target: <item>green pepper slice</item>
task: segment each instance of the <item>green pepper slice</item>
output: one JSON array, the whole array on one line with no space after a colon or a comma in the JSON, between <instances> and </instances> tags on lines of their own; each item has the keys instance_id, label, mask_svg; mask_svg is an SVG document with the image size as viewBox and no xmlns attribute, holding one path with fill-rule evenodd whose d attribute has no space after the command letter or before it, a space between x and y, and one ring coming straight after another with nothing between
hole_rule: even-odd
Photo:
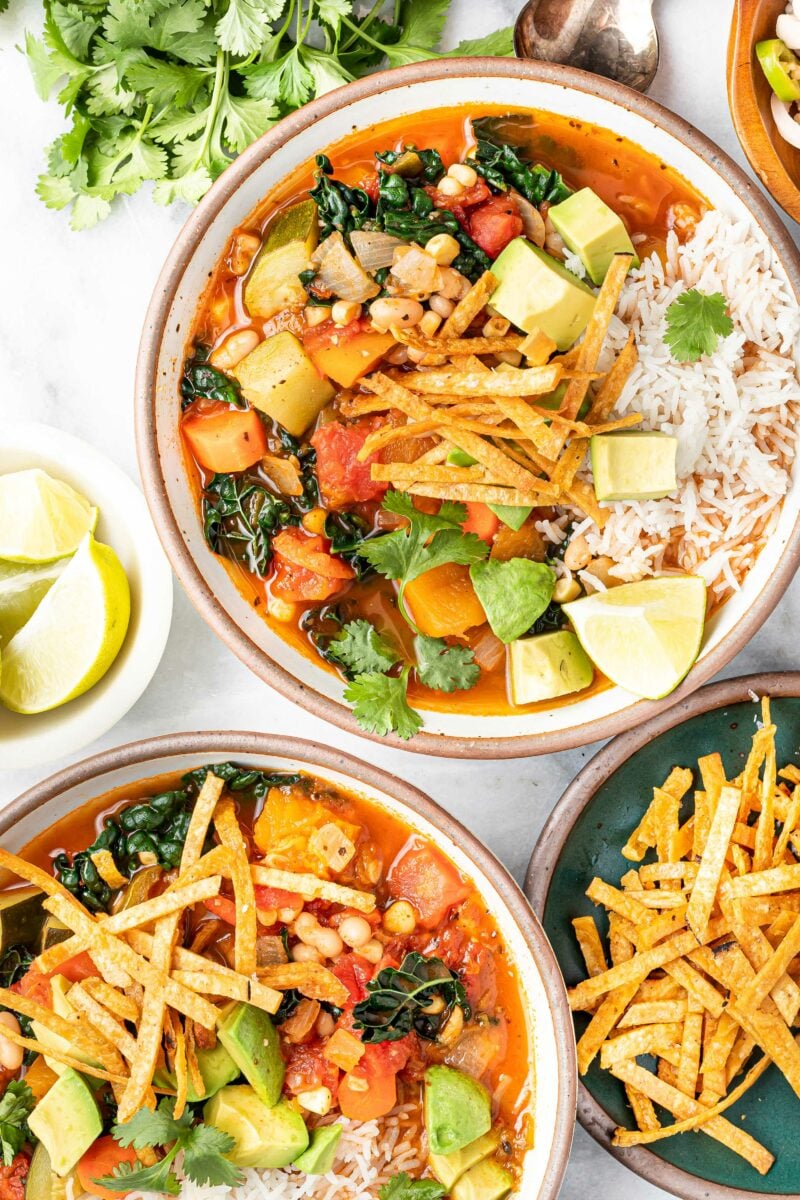
<instances>
[{"instance_id":1,"label":"green pepper slice","mask_svg":"<svg viewBox=\"0 0 800 1200\"><path fill-rule=\"evenodd\" d=\"M772 90L780 100L787 103L800 100L800 61L781 39L776 38L759 42L756 47L756 54L765 76ZM797 70L797 77L791 76L790 69Z\"/></svg>"}]
</instances>

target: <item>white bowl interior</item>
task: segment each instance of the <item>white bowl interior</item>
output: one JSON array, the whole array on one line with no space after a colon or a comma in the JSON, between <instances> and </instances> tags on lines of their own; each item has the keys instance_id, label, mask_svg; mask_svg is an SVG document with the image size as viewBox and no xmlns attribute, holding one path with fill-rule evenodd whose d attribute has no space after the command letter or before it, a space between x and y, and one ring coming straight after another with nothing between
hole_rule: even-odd
<instances>
[{"instance_id":1,"label":"white bowl interior","mask_svg":"<svg viewBox=\"0 0 800 1200\"><path fill-rule=\"evenodd\" d=\"M525 1157L522 1196L537 1196L545 1180L559 1117L558 1093L565 1081L560 1079L555 1024L543 978L534 956L495 885L476 865L463 849L423 817L409 810L404 804L381 789L352 781L346 774L310 763L300 758L231 751L227 753L202 752L167 755L111 769L85 783L67 788L14 824L13 829L1 839L6 848L15 851L52 824L86 802L114 789L137 783L146 778L189 770L202 763L222 762L231 759L246 766L286 771L306 770L346 790L353 791L405 821L412 829L437 844L465 875L473 880L496 921L518 974L525 1001L535 1081L532 1104L535 1144Z\"/></svg>"},{"instance_id":2,"label":"white bowl interior","mask_svg":"<svg viewBox=\"0 0 800 1200\"><path fill-rule=\"evenodd\" d=\"M678 171L715 207L737 218L753 217L745 202L705 158L649 119L598 96L555 83L515 77L461 77L456 73L446 78L418 82L365 97L319 119L279 147L268 160L257 166L223 205L202 236L180 279L168 316L156 370L156 437L168 499L192 560L210 586L218 604L258 648L306 686L341 704L343 684L336 678L304 657L272 631L239 593L224 566L208 549L183 465L177 418L177 396L186 334L209 275L232 230L283 177L353 131L396 117L468 103L474 111L487 104L530 107L569 116L610 129L640 144ZM532 713L490 716L425 711L425 731L475 740L553 734L618 714L638 701L622 688L613 687L572 704ZM800 508L800 477L796 471L776 530L741 588L709 622L700 662L736 629L766 586L784 552ZM408 139L423 140L409 120ZM792 291L791 282L779 262L777 267Z\"/></svg>"},{"instance_id":3,"label":"white bowl interior","mask_svg":"<svg viewBox=\"0 0 800 1200\"><path fill-rule=\"evenodd\" d=\"M27 716L15 714L0 706L0 768L27 767L72 753L105 733L131 708L149 682L161 658L171 622L172 604L172 576L141 492L120 469L87 444L59 430L36 423L19 423L4 430L0 450L0 475L37 466L68 483L100 509L95 536L113 547L121 560L131 587L131 619L123 646L108 673L92 688L78 699L49 712Z\"/></svg>"}]
</instances>

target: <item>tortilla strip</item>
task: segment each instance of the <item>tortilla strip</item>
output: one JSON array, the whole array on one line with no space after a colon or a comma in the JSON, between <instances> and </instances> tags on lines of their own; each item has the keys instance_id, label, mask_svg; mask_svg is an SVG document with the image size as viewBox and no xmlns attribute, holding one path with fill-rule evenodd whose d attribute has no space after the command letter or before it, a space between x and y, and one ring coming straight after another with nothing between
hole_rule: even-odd
<instances>
[{"instance_id":1,"label":"tortilla strip","mask_svg":"<svg viewBox=\"0 0 800 1200\"><path fill-rule=\"evenodd\" d=\"M610 322L616 308L633 256L629 254L616 254L612 260L598 295L579 350L577 367L579 371L590 372L595 370L607 333ZM570 381L561 405L561 411L565 417L575 420L586 396L588 380L575 378Z\"/></svg>"},{"instance_id":2,"label":"tortilla strip","mask_svg":"<svg viewBox=\"0 0 800 1200\"><path fill-rule=\"evenodd\" d=\"M766 895L772 896L776 893L800 889L800 864L778 866L759 871L753 871L749 876L733 878L730 884L730 893L736 899Z\"/></svg>"},{"instance_id":3,"label":"tortilla strip","mask_svg":"<svg viewBox=\"0 0 800 1200\"><path fill-rule=\"evenodd\" d=\"M756 872L768 869L772 864L772 853L775 831L774 798L776 783L776 754L774 737L769 740L766 751L761 789L761 808L756 827L756 834L752 866L752 870ZM764 697L762 704L764 724L769 726L769 699Z\"/></svg>"},{"instance_id":4,"label":"tortilla strip","mask_svg":"<svg viewBox=\"0 0 800 1200\"><path fill-rule=\"evenodd\" d=\"M461 336L476 317L488 303L491 295L498 285L498 281L491 271L486 270L458 303L439 331L439 336L444 340Z\"/></svg>"},{"instance_id":5,"label":"tortilla strip","mask_svg":"<svg viewBox=\"0 0 800 1200\"><path fill-rule=\"evenodd\" d=\"M602 944L594 918L590 916L580 916L571 921L584 961L588 975L592 976L603 972L608 969Z\"/></svg>"},{"instance_id":6,"label":"tortilla strip","mask_svg":"<svg viewBox=\"0 0 800 1200\"><path fill-rule=\"evenodd\" d=\"M661 968L671 961L683 957L697 947L697 940L692 932L688 930L674 935L661 944L639 952L626 962L613 967L606 972L582 982L567 992L572 1010L579 1009L616 987L635 980L637 985L653 971Z\"/></svg>"},{"instance_id":7,"label":"tortilla strip","mask_svg":"<svg viewBox=\"0 0 800 1200\"><path fill-rule=\"evenodd\" d=\"M687 1002L685 998L678 999L655 1001L656 1000L635 1002L631 1004L618 1023L617 1028L621 1029L654 1024L675 1023L683 1023L687 1010Z\"/></svg>"},{"instance_id":8,"label":"tortilla strip","mask_svg":"<svg viewBox=\"0 0 800 1200\"><path fill-rule=\"evenodd\" d=\"M537 449L550 460L556 460L560 444L551 427L547 425L541 413L534 411L526 401L520 397L500 395L494 388L492 394L492 401L501 413L511 420L525 437L530 440Z\"/></svg>"},{"instance_id":9,"label":"tortilla strip","mask_svg":"<svg viewBox=\"0 0 800 1200\"><path fill-rule=\"evenodd\" d=\"M128 878L119 871L112 854L108 849L101 849L91 855L91 861L103 881L113 890L120 889L128 883Z\"/></svg>"},{"instance_id":10,"label":"tortilla strip","mask_svg":"<svg viewBox=\"0 0 800 1200\"><path fill-rule=\"evenodd\" d=\"M436 368L428 371L408 373L403 380L405 386L412 392L435 396L445 394L469 397L491 395L518 397L547 394L552 391L561 380L562 368L553 364L541 367L523 368L512 368L506 371L478 372L452 368Z\"/></svg>"},{"instance_id":11,"label":"tortilla strip","mask_svg":"<svg viewBox=\"0 0 800 1200\"><path fill-rule=\"evenodd\" d=\"M84 990L104 1007L122 1020L137 1024L141 1010L132 998L107 983L104 979L97 977L90 977L81 981Z\"/></svg>"},{"instance_id":12,"label":"tortilla strip","mask_svg":"<svg viewBox=\"0 0 800 1200\"><path fill-rule=\"evenodd\" d=\"M190 971L172 968L172 978L194 991L246 1002L249 998L248 980L243 976L225 974L215 971L213 961L209 961L207 969L203 971Z\"/></svg>"},{"instance_id":13,"label":"tortilla strip","mask_svg":"<svg viewBox=\"0 0 800 1200\"><path fill-rule=\"evenodd\" d=\"M721 789L720 799L713 817L707 840L704 847L699 871L693 886L687 912L687 922L699 941L703 940L710 919L721 877L728 847L738 815L741 797L739 790L726 786Z\"/></svg>"},{"instance_id":14,"label":"tortilla strip","mask_svg":"<svg viewBox=\"0 0 800 1200\"><path fill-rule=\"evenodd\" d=\"M773 954L772 947L760 928L751 926L743 920L738 905L730 903L723 898L723 909L728 917L734 934L751 967L756 972L765 966ZM788 1024L793 1024L800 1009L800 987L785 973L774 986L770 993L778 1009ZM743 988L737 986L734 990L740 992Z\"/></svg>"},{"instance_id":15,"label":"tortilla strip","mask_svg":"<svg viewBox=\"0 0 800 1200\"><path fill-rule=\"evenodd\" d=\"M634 334L631 330L625 345L616 357L612 367L595 395L585 421L591 425L606 420L614 409L639 358Z\"/></svg>"},{"instance_id":16,"label":"tortilla strip","mask_svg":"<svg viewBox=\"0 0 800 1200\"><path fill-rule=\"evenodd\" d=\"M621 851L624 857L632 861L641 862L648 849L656 846L656 835L653 822L655 812L658 806L654 790L653 800L644 814L640 823L630 836ZM693 777L691 770L683 768L674 768L660 790L674 796L681 801L692 785Z\"/></svg>"},{"instance_id":17,"label":"tortilla strip","mask_svg":"<svg viewBox=\"0 0 800 1200\"><path fill-rule=\"evenodd\" d=\"M74 907L82 911L82 907L72 893L50 874L7 850L0 848L0 869L4 869L21 879L34 885L48 896L57 896Z\"/></svg>"},{"instance_id":18,"label":"tortilla strip","mask_svg":"<svg viewBox=\"0 0 800 1200\"><path fill-rule=\"evenodd\" d=\"M415 482L425 483L458 484L465 483L492 484L496 482L490 479L484 467L469 467L426 465L421 465L416 462L410 463L371 463L371 477L374 481L401 482L411 485Z\"/></svg>"},{"instance_id":19,"label":"tortilla strip","mask_svg":"<svg viewBox=\"0 0 800 1200\"><path fill-rule=\"evenodd\" d=\"M626 1095L639 1131L653 1131L661 1128L661 1124L652 1101L630 1085L625 1085Z\"/></svg>"},{"instance_id":20,"label":"tortilla strip","mask_svg":"<svg viewBox=\"0 0 800 1200\"><path fill-rule=\"evenodd\" d=\"M633 1029L627 1031L605 1041L601 1049L601 1068L607 1069L616 1064L644 1055L661 1054L662 1050L679 1045L683 1026L682 1021L669 1023L656 1023Z\"/></svg>"},{"instance_id":21,"label":"tortilla strip","mask_svg":"<svg viewBox=\"0 0 800 1200\"><path fill-rule=\"evenodd\" d=\"M443 484L413 483L397 480L394 485L396 490L409 492L418 496L439 499L448 499L458 502L477 501L489 504L493 503L519 507L526 506L547 505L555 502L554 494L546 492L521 492L511 488L506 488L488 484Z\"/></svg>"},{"instance_id":22,"label":"tortilla strip","mask_svg":"<svg viewBox=\"0 0 800 1200\"><path fill-rule=\"evenodd\" d=\"M702 1044L703 1016L703 1006L693 997L689 997L682 1035L680 1039L681 1053L677 1073L676 1087L683 1093L692 1097L696 1094Z\"/></svg>"},{"instance_id":23,"label":"tortilla strip","mask_svg":"<svg viewBox=\"0 0 800 1200\"><path fill-rule=\"evenodd\" d=\"M129 1062L134 1058L136 1051L136 1040L118 1020L94 998L89 994L80 981L73 984L69 992L69 1001L71 1005L81 1011L92 1026L112 1045L116 1046L120 1052Z\"/></svg>"},{"instance_id":24,"label":"tortilla strip","mask_svg":"<svg viewBox=\"0 0 800 1200\"><path fill-rule=\"evenodd\" d=\"M703 1085L700 1102L705 1105L713 1106L727 1091L727 1062L740 1030L740 1024L732 1014L726 1011L720 1016L715 1031L704 1046L701 1070Z\"/></svg>"},{"instance_id":25,"label":"tortilla strip","mask_svg":"<svg viewBox=\"0 0 800 1200\"><path fill-rule=\"evenodd\" d=\"M577 1058L579 1074L585 1075L595 1057L627 1007L637 990L638 982L633 981L609 992L597 1009L584 1032L577 1042Z\"/></svg>"},{"instance_id":26,"label":"tortilla strip","mask_svg":"<svg viewBox=\"0 0 800 1200\"><path fill-rule=\"evenodd\" d=\"M590 900L597 905L601 905L611 912L616 913L629 921L636 926L647 920L650 915L648 911L638 900L630 898L626 893L608 884L596 876L591 882L585 893Z\"/></svg>"},{"instance_id":27,"label":"tortilla strip","mask_svg":"<svg viewBox=\"0 0 800 1200\"><path fill-rule=\"evenodd\" d=\"M85 1019L73 1021L61 1016L31 997L22 995L9 989L0 987L0 1005L37 1022L69 1043L71 1047L88 1057L90 1061L98 1061L103 1068L114 1074L124 1075L126 1068L120 1055L102 1034L87 1026Z\"/></svg>"},{"instance_id":28,"label":"tortilla strip","mask_svg":"<svg viewBox=\"0 0 800 1200\"><path fill-rule=\"evenodd\" d=\"M176 1014L173 1022L175 1035L174 1071L176 1082L176 1098L173 1116L175 1120L179 1120L185 1110L188 1099L188 1064L185 1032L181 1020Z\"/></svg>"},{"instance_id":29,"label":"tortilla strip","mask_svg":"<svg viewBox=\"0 0 800 1200\"><path fill-rule=\"evenodd\" d=\"M678 1091L635 1063L625 1063L612 1067L612 1073L623 1082L630 1084L647 1096L654 1102L682 1120L699 1117L704 1119L698 1126L701 1130L747 1160L760 1174L767 1174L774 1161L774 1156L747 1133L720 1116L707 1117L707 1113L698 1102Z\"/></svg>"},{"instance_id":30,"label":"tortilla strip","mask_svg":"<svg viewBox=\"0 0 800 1200\"><path fill-rule=\"evenodd\" d=\"M781 832L775 844L772 862L773 866L782 865L789 841L790 836L794 833L800 820L800 786L795 786L786 813Z\"/></svg>"},{"instance_id":31,"label":"tortilla strip","mask_svg":"<svg viewBox=\"0 0 800 1200\"><path fill-rule=\"evenodd\" d=\"M257 973L262 983L279 990L296 989L310 999L325 1001L341 1008L347 1001L349 995L347 987L328 969L317 963L291 963L275 964L257 968Z\"/></svg>"},{"instance_id":32,"label":"tortilla strip","mask_svg":"<svg viewBox=\"0 0 800 1200\"><path fill-rule=\"evenodd\" d=\"M723 1012L725 1005L725 997L702 975L688 962L683 959L679 959L665 965L664 972L682 987L686 992L690 1000L698 1004L713 1016L718 1018Z\"/></svg>"},{"instance_id":33,"label":"tortilla strip","mask_svg":"<svg viewBox=\"0 0 800 1200\"><path fill-rule=\"evenodd\" d=\"M234 948L234 969L241 974L250 975L255 971L256 963L257 918L255 893L250 868L247 846L237 819L233 801L227 797L218 802L214 814L214 822L222 844L230 851L232 858L232 879L236 909L236 922Z\"/></svg>"},{"instance_id":34,"label":"tortilla strip","mask_svg":"<svg viewBox=\"0 0 800 1200\"><path fill-rule=\"evenodd\" d=\"M123 1085L127 1083L128 1076L107 1071L81 1060L77 1059L58 1048L54 1048L33 1038L29 1038L10 1029L4 1027L3 1036L16 1045L24 1049L52 1059L82 1074L116 1084Z\"/></svg>"},{"instance_id":35,"label":"tortilla strip","mask_svg":"<svg viewBox=\"0 0 800 1200\"><path fill-rule=\"evenodd\" d=\"M426 337L419 335L416 329L403 329L395 325L391 330L392 336L401 344L423 352L454 358L518 350L520 350L525 339L525 334L509 334L497 337L482 336L465 338L437 337Z\"/></svg>"},{"instance_id":36,"label":"tortilla strip","mask_svg":"<svg viewBox=\"0 0 800 1200\"><path fill-rule=\"evenodd\" d=\"M770 957L763 964L750 984L737 996L737 1007L743 1010L758 1009L769 994L784 976L789 966L800 952L800 915L794 921L791 928Z\"/></svg>"}]
</instances>

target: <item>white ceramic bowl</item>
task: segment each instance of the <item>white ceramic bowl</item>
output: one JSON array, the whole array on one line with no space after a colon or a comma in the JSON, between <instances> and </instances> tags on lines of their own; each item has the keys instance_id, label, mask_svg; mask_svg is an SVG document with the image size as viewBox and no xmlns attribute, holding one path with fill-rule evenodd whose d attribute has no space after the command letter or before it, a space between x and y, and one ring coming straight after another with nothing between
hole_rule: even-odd
<instances>
[{"instance_id":1,"label":"white ceramic bowl","mask_svg":"<svg viewBox=\"0 0 800 1200\"><path fill-rule=\"evenodd\" d=\"M477 887L503 938L518 973L525 1003L535 1083L531 1100L535 1144L526 1156L517 1200L556 1200L570 1151L575 1117L577 1081L574 1038L565 988L552 950L533 911L507 871L478 840L423 793L395 777L346 754L295 739L236 732L168 734L104 752L66 768L16 799L0 813L0 839L5 847L15 851L54 822L90 799L154 776L186 771L202 764L228 761L282 771L304 770L367 798L378 807L400 817L417 833L433 841Z\"/></svg>"},{"instance_id":2,"label":"white ceramic bowl","mask_svg":"<svg viewBox=\"0 0 800 1200\"><path fill-rule=\"evenodd\" d=\"M28 716L12 713L0 705L0 768L10 769L34 766L75 752L105 733L128 712L147 686L161 659L170 627L172 610L172 580L170 567L160 545L141 492L122 470L86 443L58 429L41 424L20 422L4 429L0 446L0 475L37 466L68 483L98 507L100 515L95 533L97 539L112 546L121 560L131 587L131 619L123 646L107 674L83 696L49 712Z\"/></svg>"},{"instance_id":3,"label":"white ceramic bowl","mask_svg":"<svg viewBox=\"0 0 800 1200\"><path fill-rule=\"evenodd\" d=\"M362 733L342 699L343 684L337 677L305 658L273 632L238 591L223 564L208 549L183 461L178 428L179 383L186 339L201 294L231 232L286 174L356 129L408 114L409 137L415 136L414 114L454 105L528 107L562 114L605 127L638 143L682 174L713 206L735 217L755 220L772 244L791 290L800 298L800 255L769 205L740 169L703 135L652 100L600 77L550 64L508 59L463 59L419 64L376 75L329 94L281 122L231 165L187 222L163 270L145 324L137 376L137 440L145 491L160 533L175 570L201 614L243 661L290 699L353 732ZM499 717L425 711L424 731L408 743L387 739L395 746L432 754L480 757L516 756L557 751L610 736L669 707L712 677L740 650L768 616L794 574L800 557L800 472L796 472L777 527L741 590L709 621L701 655L681 687L661 702L640 701L616 686L563 707Z\"/></svg>"}]
</instances>

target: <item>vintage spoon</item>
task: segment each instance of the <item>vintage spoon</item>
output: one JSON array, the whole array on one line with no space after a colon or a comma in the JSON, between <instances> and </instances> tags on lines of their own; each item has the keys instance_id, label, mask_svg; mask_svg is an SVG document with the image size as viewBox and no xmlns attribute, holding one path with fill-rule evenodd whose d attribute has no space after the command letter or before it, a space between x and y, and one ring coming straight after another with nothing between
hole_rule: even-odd
<instances>
[{"instance_id":1,"label":"vintage spoon","mask_svg":"<svg viewBox=\"0 0 800 1200\"><path fill-rule=\"evenodd\" d=\"M658 67L659 55L658 37L652 14L652 0L529 0L516 20L514 42L517 56L571 65L609 78L643 92L649 88Z\"/></svg>"}]
</instances>

